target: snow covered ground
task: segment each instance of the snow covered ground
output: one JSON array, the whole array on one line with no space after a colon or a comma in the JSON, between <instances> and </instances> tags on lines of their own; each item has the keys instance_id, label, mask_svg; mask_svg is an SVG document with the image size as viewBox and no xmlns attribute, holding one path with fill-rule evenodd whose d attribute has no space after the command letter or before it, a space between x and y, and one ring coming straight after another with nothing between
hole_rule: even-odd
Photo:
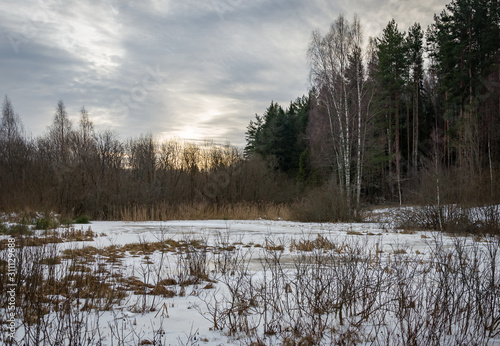
<instances>
[{"instance_id":1,"label":"snow covered ground","mask_svg":"<svg viewBox=\"0 0 500 346\"><path fill-rule=\"evenodd\" d=\"M248 262L248 273L258 279L262 279L263 258L266 247L283 245L279 261L289 268L293 268L294 258L298 252L292 245L308 239L313 240L321 236L336 244L357 244L370 250L370 258L378 256L384 261L389 261L398 254L415 255L424 262L438 241L445 248L453 248L457 238L439 235L434 232L407 232L395 229L386 222L360 223L308 223L262 220L244 221L208 220L204 221L135 222L94 222L90 225L77 225L73 227L86 230L89 226L98 236L92 241L57 243L57 251L81 249L91 246L101 250L112 246L119 248L127 244L160 242L168 239L188 243L193 240L201 240L209 246L207 266L213 270L213 288L207 286L211 282L205 281L182 287L175 285L166 287L176 293L171 297L130 294L122 303L89 318L86 323L94 338L88 344L119 345L121 340L126 345L154 343L164 345L191 344L210 345L237 345L248 342L240 332L231 334L226 330L213 330L213 306L210 301L215 297L227 297L228 292L221 275L215 272L214 256L220 255L222 246L232 246L240 251ZM135 277L147 284L155 285L162 279L178 276L181 260L187 258L185 250L167 252L165 257L158 250L147 256L143 253L124 252L124 257L119 259L117 264L108 265L125 277ZM16 339L20 340L24 334L22 328L17 330ZM464 244L472 244L476 240L464 237ZM387 215L391 210L379 211L377 215ZM272 344L272 336L266 343ZM141 311L140 306L149 308ZM149 306L155 306L151 312Z\"/></svg>"},{"instance_id":2,"label":"snow covered ground","mask_svg":"<svg viewBox=\"0 0 500 346\"><path fill-rule=\"evenodd\" d=\"M256 244L264 244L266 238L272 238L288 243L292 240L310 236L315 237L319 234L336 239L347 237L358 238L353 232L358 232L372 242L380 242L381 250L405 247L410 248L414 251L421 250L427 246L419 234L401 234L396 231L384 229L385 224L359 223L354 224L310 223L262 220L250 221L220 220L207 220L201 221L137 222L92 222L91 229L101 236L92 242L82 242L80 246L88 246L105 247L111 245L122 245L144 241L154 242L163 236L177 240L206 238L209 245L213 245L219 234L229 235L229 243ZM117 315L120 323L130 327L130 323L137 323L134 327L143 335L141 339L153 339L154 332L160 329L164 330L163 344L174 345L191 340L190 335L195 334L196 341L203 340L202 344L211 345L223 345L232 344L239 345L242 341L226 336L219 331L211 331L212 324L194 307L204 305L198 296L187 294L183 297L166 298L169 318L160 319L157 311L144 314L131 312L124 306ZM111 339L108 323L116 323L116 311L106 313L102 319L105 323L101 333L107 339ZM137 267L141 258L132 258L124 261L127 268ZM260 267L256 250L252 262L254 271L258 271ZM290 255L290 251L286 248L282 257L284 262ZM75 246L68 243L62 245L62 248ZM88 227L88 225L75 225L75 227ZM196 292L198 286L191 289Z\"/></svg>"}]
</instances>

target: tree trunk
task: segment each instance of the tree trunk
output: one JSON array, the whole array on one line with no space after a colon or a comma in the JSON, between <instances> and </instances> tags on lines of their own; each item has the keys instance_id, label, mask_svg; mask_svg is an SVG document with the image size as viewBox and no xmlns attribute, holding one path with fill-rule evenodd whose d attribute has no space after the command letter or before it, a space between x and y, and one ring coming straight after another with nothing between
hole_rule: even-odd
<instances>
[{"instance_id":1,"label":"tree trunk","mask_svg":"<svg viewBox=\"0 0 500 346\"><path fill-rule=\"evenodd\" d=\"M407 146L407 167L406 174L407 178L409 176L411 171L410 169L411 159L410 140L410 121L409 123L410 113L409 102L407 102L406 124Z\"/></svg>"},{"instance_id":2,"label":"tree trunk","mask_svg":"<svg viewBox=\"0 0 500 346\"><path fill-rule=\"evenodd\" d=\"M351 205L351 171L350 167L351 161L350 163L351 156L350 137L349 120L348 101L346 87L344 84L344 101L345 123L345 135L344 152L345 182L345 186L347 202L350 211Z\"/></svg>"},{"instance_id":3,"label":"tree trunk","mask_svg":"<svg viewBox=\"0 0 500 346\"><path fill-rule=\"evenodd\" d=\"M443 230L442 221L441 201L440 196L440 184L439 175L438 154L439 152L437 147L438 145L438 132L436 127L434 142L434 158L435 168L436 190L436 201L437 205L438 215L439 230L441 231Z\"/></svg>"},{"instance_id":4,"label":"tree trunk","mask_svg":"<svg viewBox=\"0 0 500 346\"><path fill-rule=\"evenodd\" d=\"M398 193L399 200L399 204L402 205L402 201L400 171L400 145L399 122L399 91L396 91L395 98L395 120L396 122L395 127L396 125L395 134L395 144L396 166L396 174Z\"/></svg>"},{"instance_id":5,"label":"tree trunk","mask_svg":"<svg viewBox=\"0 0 500 346\"><path fill-rule=\"evenodd\" d=\"M361 180L362 182L361 172L362 158L361 154L362 150L362 143L361 136L362 138L361 129L361 122L362 118L361 109L361 98L360 77L359 64L357 64L357 75L356 79L357 83L357 89L358 115L357 134L358 138L357 143L357 170L356 174L357 178L356 187L356 206L358 210L360 206Z\"/></svg>"},{"instance_id":6,"label":"tree trunk","mask_svg":"<svg viewBox=\"0 0 500 346\"><path fill-rule=\"evenodd\" d=\"M488 158L489 164L490 184L490 194L491 202L493 202L494 192L494 188L493 169L492 161L491 148L491 133L489 129L488 131Z\"/></svg>"},{"instance_id":7,"label":"tree trunk","mask_svg":"<svg viewBox=\"0 0 500 346\"><path fill-rule=\"evenodd\" d=\"M416 113L415 111L413 122L414 120L414 153L413 157L414 163L414 169L415 175L417 174L418 170L418 154L419 132L419 82L417 79L416 95L415 93L416 99L415 105Z\"/></svg>"}]
</instances>

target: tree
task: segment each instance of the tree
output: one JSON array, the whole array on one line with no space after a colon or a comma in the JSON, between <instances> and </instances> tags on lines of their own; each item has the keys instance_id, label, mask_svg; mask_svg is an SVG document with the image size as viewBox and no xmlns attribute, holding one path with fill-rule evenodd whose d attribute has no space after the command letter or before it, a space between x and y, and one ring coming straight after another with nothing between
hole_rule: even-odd
<instances>
[{"instance_id":1,"label":"tree","mask_svg":"<svg viewBox=\"0 0 500 346\"><path fill-rule=\"evenodd\" d=\"M446 93L447 107L446 119L451 125L451 130L457 134L457 139L455 147L459 165L468 169L476 170L480 168L480 132L481 114L478 108L482 102L476 97L484 93L484 81L491 72L492 67L498 57L499 47L498 1L490 0L455 0L446 6L446 10L436 17L428 37L434 49L430 52L434 59L442 92Z\"/></svg>"},{"instance_id":2,"label":"tree","mask_svg":"<svg viewBox=\"0 0 500 346\"><path fill-rule=\"evenodd\" d=\"M92 122L89 118L88 112L83 105L80 111L81 116L79 123L79 128L80 132L79 133L81 139L83 143L89 143L93 141L94 137L94 126Z\"/></svg>"},{"instance_id":3,"label":"tree","mask_svg":"<svg viewBox=\"0 0 500 346\"><path fill-rule=\"evenodd\" d=\"M246 158L249 158L252 154L257 152L259 145L263 123L263 118L257 114L255 114L255 121L252 119L247 127L245 134L246 145L244 149L244 154Z\"/></svg>"},{"instance_id":4,"label":"tree","mask_svg":"<svg viewBox=\"0 0 500 346\"><path fill-rule=\"evenodd\" d=\"M289 108L285 110L278 104L273 101L262 116L256 115L255 121L251 121L247 128L246 135L247 144L245 148L245 155L248 159L251 155L258 155L264 159L270 168L288 174L289 176L296 177L299 171L300 165L300 156L307 148L307 143L305 137L309 107L309 98L304 96L290 103Z\"/></svg>"},{"instance_id":5,"label":"tree","mask_svg":"<svg viewBox=\"0 0 500 346\"><path fill-rule=\"evenodd\" d=\"M122 201L122 188L121 188L124 164L125 151L124 146L118 139L118 135L109 130L96 133L96 144L98 167L96 190L95 206L97 206L97 210L104 215L106 215L111 206L118 206Z\"/></svg>"},{"instance_id":6,"label":"tree","mask_svg":"<svg viewBox=\"0 0 500 346\"><path fill-rule=\"evenodd\" d=\"M389 155L392 155L392 120L394 117L395 123L394 138L395 148L394 152L396 167L396 176L399 200L400 204L402 203L401 182L401 161L400 138L400 98L405 85L405 78L408 74L407 51L405 41L405 34L399 31L395 19L391 20L383 31L382 37L378 40L378 50L379 72L383 87L386 93L388 120L388 147Z\"/></svg>"},{"instance_id":7,"label":"tree","mask_svg":"<svg viewBox=\"0 0 500 346\"><path fill-rule=\"evenodd\" d=\"M478 181L486 162L489 167L491 195L493 195L494 178L493 166L496 144L494 128L500 118L499 97L495 97L494 81L500 79L500 38L499 5L497 0L454 0L437 16L427 36L431 46L430 55L433 60L433 68L436 72L440 92L446 100L446 108L443 116L448 165L455 164L462 172L461 176L469 180L474 176L473 181Z\"/></svg>"},{"instance_id":8,"label":"tree","mask_svg":"<svg viewBox=\"0 0 500 346\"><path fill-rule=\"evenodd\" d=\"M49 137L52 143L55 147L56 160L66 165L69 160L70 152L70 142L72 134L72 125L67 113L66 108L63 101L59 100L55 111L53 123L49 129Z\"/></svg>"},{"instance_id":9,"label":"tree","mask_svg":"<svg viewBox=\"0 0 500 346\"><path fill-rule=\"evenodd\" d=\"M341 14L336 21L331 25L328 33L324 37L317 31L313 32L308 51L308 55L311 68L310 77L315 90L317 91L316 98L319 104L326 110L330 131L330 135L333 146L339 185L341 194L345 196L347 205L351 208L351 180L353 116L350 112L349 105L350 92L348 86L347 71L349 64L349 59L353 52L354 47L353 40L353 28Z\"/></svg>"},{"instance_id":10,"label":"tree","mask_svg":"<svg viewBox=\"0 0 500 346\"><path fill-rule=\"evenodd\" d=\"M419 23L415 23L412 27L409 28L407 37L408 57L411 86L412 104L412 136L411 161L413 174L416 175L418 168L419 133L419 127L420 97L422 88L424 68L423 67L423 32Z\"/></svg>"},{"instance_id":11,"label":"tree","mask_svg":"<svg viewBox=\"0 0 500 346\"><path fill-rule=\"evenodd\" d=\"M137 178L150 184L153 182L156 170L157 162L156 154L157 148L156 144L151 133L144 136L141 135L138 139L131 140L129 146L129 164L136 177Z\"/></svg>"},{"instance_id":12,"label":"tree","mask_svg":"<svg viewBox=\"0 0 500 346\"><path fill-rule=\"evenodd\" d=\"M32 148L28 140L24 139L23 127L18 115L15 112L12 104L8 96L5 96L2 106L2 116L0 126L0 195L6 199L1 201L0 205L4 207L10 208L16 204L22 206L25 202L25 196L27 188L27 175L31 168L30 161L32 158Z\"/></svg>"},{"instance_id":13,"label":"tree","mask_svg":"<svg viewBox=\"0 0 500 346\"><path fill-rule=\"evenodd\" d=\"M95 159L97 153L96 142L96 138L94 130L94 126L92 122L89 117L88 112L83 105L80 111L79 129L73 133L74 148L72 150L75 154L76 158L83 169L88 170L86 171L93 169L92 164Z\"/></svg>"},{"instance_id":14,"label":"tree","mask_svg":"<svg viewBox=\"0 0 500 346\"><path fill-rule=\"evenodd\" d=\"M13 143L18 140L22 138L22 133L23 129L18 115L14 111L12 104L8 96L6 95L3 102L2 107L2 117L0 131L0 139L7 143Z\"/></svg>"},{"instance_id":15,"label":"tree","mask_svg":"<svg viewBox=\"0 0 500 346\"><path fill-rule=\"evenodd\" d=\"M2 107L2 115L0 131L0 147L2 156L4 160L3 165L5 167L10 167L14 159L16 151L23 142L22 133L22 124L17 114L15 114L14 109L10 100L6 94Z\"/></svg>"},{"instance_id":16,"label":"tree","mask_svg":"<svg viewBox=\"0 0 500 346\"><path fill-rule=\"evenodd\" d=\"M89 117L88 112L83 105L80 111L79 127L71 135L71 144L73 175L71 190L74 195L76 206L75 212L78 214L83 212L96 202L92 199L95 197L94 191L97 189L98 164L97 143L93 124Z\"/></svg>"},{"instance_id":17,"label":"tree","mask_svg":"<svg viewBox=\"0 0 500 346\"><path fill-rule=\"evenodd\" d=\"M363 43L363 36L359 19L355 14L352 26L354 48L349 58L348 78L350 82L350 90L354 90L354 101L349 102L355 106L353 111L357 114L356 121L356 135L357 139L356 144L356 207L360 208L360 202L362 183L362 171L364 158L366 134L366 128L370 119L370 110L372 101L373 89L371 93L366 86L365 73L363 65L362 47Z\"/></svg>"}]
</instances>

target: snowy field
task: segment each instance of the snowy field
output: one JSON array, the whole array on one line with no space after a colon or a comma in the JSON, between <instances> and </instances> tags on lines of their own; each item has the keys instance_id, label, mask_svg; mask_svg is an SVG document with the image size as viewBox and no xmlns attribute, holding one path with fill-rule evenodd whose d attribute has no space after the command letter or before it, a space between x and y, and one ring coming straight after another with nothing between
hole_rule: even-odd
<instances>
[{"instance_id":1,"label":"snowy field","mask_svg":"<svg viewBox=\"0 0 500 346\"><path fill-rule=\"evenodd\" d=\"M52 334L40 337L33 326L17 320L16 340L32 344L55 344L57 338L64 343L70 342L66 334L54 327L72 323L79 325L78 342L84 345L182 345L299 344L334 344L343 340L348 344L395 344L406 338L452 345L457 343L500 344L500 278L492 264L500 265L500 253L490 254L500 247L496 239L443 236L435 232L414 232L395 229L386 222L360 223L306 223L262 220L250 221L209 220L205 221L133 222L93 222L89 225L74 225L74 229L91 230L94 234L92 241L67 241L51 245L52 257L61 257L61 261L43 266L47 274L52 268L83 264L90 268L106 268L102 277L113 291L125 292L122 298L104 309L80 308L89 297L71 301L75 322L68 322L53 308L39 320ZM461 262L472 263L471 272L482 271L490 280L478 278L474 289L492 297L485 311L467 310L467 305L487 298L471 296L473 291L445 293L441 286L450 284L442 271L460 268ZM454 320L448 321L443 317L428 318L434 302L432 295L449 294L453 305L434 310L434 314L446 314L446 309L462 309ZM457 333L464 328L463 321L472 319L471 314L478 314L480 326L467 325L471 332ZM87 252L91 258L83 261L72 253ZM68 295L57 295L57 304L63 304ZM456 275L457 285L470 285L458 281L465 278ZM317 280L321 287L312 287L311 280ZM489 334L482 331L487 323ZM419 290L423 285L432 291ZM54 277L66 275L62 270ZM474 259L485 262L474 265ZM325 308L320 312L314 304ZM160 246L151 248L147 244Z\"/></svg>"},{"instance_id":2,"label":"snowy field","mask_svg":"<svg viewBox=\"0 0 500 346\"><path fill-rule=\"evenodd\" d=\"M325 223L321 224L261 220L257 221L226 221L209 220L205 221L138 222L94 222L91 228L98 234L104 233L107 237L99 238L91 245L104 247L113 244L123 245L129 243L136 243L140 241L140 237L144 237L146 241L157 241L161 236L162 232L169 238L179 240L188 238L195 239L206 238L209 245L214 245L220 235L229 237L229 243L256 244L264 244L266 239L272 239L278 243L289 244L292 239L313 238L320 234L340 242L347 238L358 241L362 238L370 247L379 242L381 251L393 252L397 249L414 252L419 251L423 254L428 247L429 239L421 237L423 233L401 234L394 230L385 229L385 224L356 223L342 224ZM193 307L203 305L199 297L187 293L186 297L175 297L168 300L169 306L169 318L164 320L162 327L165 333L165 341L167 345L174 345L181 341L188 341L190 334L195 333L204 344L211 345L240 344L240 340L224 336L223 333L211 331L211 322L206 319ZM124 309L123 315L138 322L137 329L145 332L150 335L156 328L154 322L159 323L155 312L143 315L130 313ZM250 271L255 275L262 268L258 249L252 254ZM285 247L281 260L285 263L292 263L290 250ZM137 267L136 259L130 259L124 263L128 269ZM445 246L451 246L451 240L447 239ZM110 312L108 318L114 317ZM353 234L358 232L363 235ZM198 288L193 286L194 291Z\"/></svg>"}]
</instances>

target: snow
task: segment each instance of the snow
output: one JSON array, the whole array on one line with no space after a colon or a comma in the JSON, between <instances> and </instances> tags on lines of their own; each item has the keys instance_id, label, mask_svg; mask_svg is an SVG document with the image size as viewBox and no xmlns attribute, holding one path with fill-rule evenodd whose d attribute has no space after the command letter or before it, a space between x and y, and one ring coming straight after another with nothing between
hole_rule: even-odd
<instances>
[{"instance_id":1,"label":"snow","mask_svg":"<svg viewBox=\"0 0 500 346\"><path fill-rule=\"evenodd\" d=\"M250 271L258 276L262 264L259 261L259 248L254 245L265 245L267 239L272 239L279 243L290 244L291 240L315 239L319 234L339 243L347 239L362 241L367 247L377 244L379 249L389 254L401 249L409 253L419 253L425 256L437 236L434 232L401 232L385 222L359 223L307 223L283 221L257 220L213 220L193 221L150 222L124 222L96 221L89 225L73 225L77 229L81 228L85 230L90 226L93 232L99 235L93 241L58 243L59 250L89 246L104 248L111 245L119 246L142 242L156 242L162 239L184 240L189 239L206 239L208 246L215 246L220 239L225 239L232 244L250 245L248 251L251 258ZM119 306L114 306L112 310L103 312L99 321L99 333L103 345L111 345L112 330L127 330L129 344L136 344L140 340L158 340L163 345L190 344L217 345L238 345L242 342L237 338L226 335L224 331L214 331L205 307L200 297L213 290L204 290L205 283L185 287L185 296L176 295L172 298L154 297L157 302L155 311L143 313L134 310L142 296L132 295ZM144 257L131 255L121 260L121 270L142 280L140 270L144 263ZM178 254L168 253L162 268L162 274L172 272L178 263ZM375 211L372 219L381 220L394 211L391 209ZM291 261L290 246L285 246L282 256L283 262ZM444 247L451 246L454 238L442 236ZM154 263L159 263L159 251L150 257ZM178 294L181 287L172 287ZM147 296L148 305L154 296Z\"/></svg>"}]
</instances>

